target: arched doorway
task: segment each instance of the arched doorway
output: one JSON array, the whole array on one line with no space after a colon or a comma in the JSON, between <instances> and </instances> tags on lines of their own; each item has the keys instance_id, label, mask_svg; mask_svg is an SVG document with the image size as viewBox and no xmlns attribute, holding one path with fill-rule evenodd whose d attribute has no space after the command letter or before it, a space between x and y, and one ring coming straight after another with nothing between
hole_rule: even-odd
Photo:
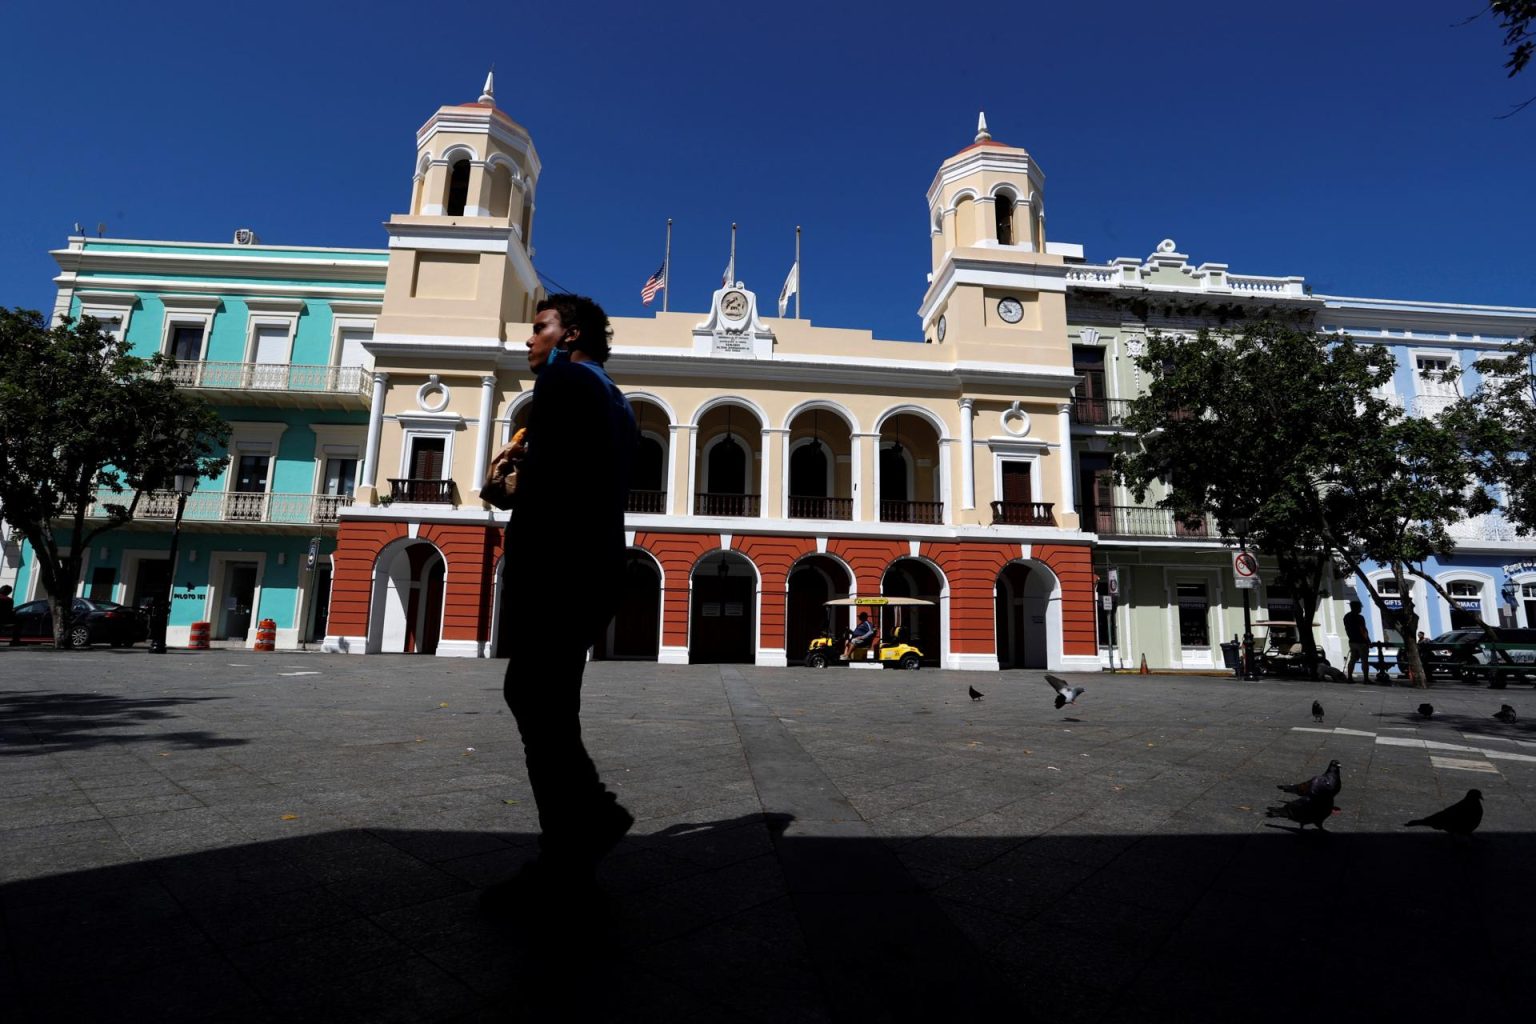
<instances>
[{"instance_id":1,"label":"arched doorway","mask_svg":"<svg viewBox=\"0 0 1536 1024\"><path fill-rule=\"evenodd\" d=\"M936 524L945 522L939 432L929 420L915 413L899 412L881 421L878 460L878 516L881 521Z\"/></svg>"},{"instance_id":2,"label":"arched doorway","mask_svg":"<svg viewBox=\"0 0 1536 1024\"><path fill-rule=\"evenodd\" d=\"M1000 668L1046 669L1050 665L1050 600L1056 588L1054 574L1036 562L1013 561L1002 567L995 584L995 618L997 653Z\"/></svg>"},{"instance_id":3,"label":"arched doorway","mask_svg":"<svg viewBox=\"0 0 1536 1024\"><path fill-rule=\"evenodd\" d=\"M627 553L624 579L617 612L594 656L615 660L640 660L655 661L659 652L661 613L662 576L654 559L644 551L632 549Z\"/></svg>"},{"instance_id":4,"label":"arched doorway","mask_svg":"<svg viewBox=\"0 0 1536 1024\"><path fill-rule=\"evenodd\" d=\"M907 609L903 621L909 634L908 641L923 651L923 665L941 666L944 643L942 631L942 609L940 602L944 586L942 577L930 564L917 558L902 558L893 562L882 577L881 592L884 596L900 596L920 598L934 602L932 606L920 606Z\"/></svg>"},{"instance_id":5,"label":"arched doorway","mask_svg":"<svg viewBox=\"0 0 1536 1024\"><path fill-rule=\"evenodd\" d=\"M785 653L790 665L799 664L812 639L820 635L828 620L825 601L851 595L852 577L848 570L837 560L825 555L812 555L799 560L791 569L787 582L786 615L785 626L786 638Z\"/></svg>"},{"instance_id":6,"label":"arched doorway","mask_svg":"<svg viewBox=\"0 0 1536 1024\"><path fill-rule=\"evenodd\" d=\"M367 649L369 653L404 653L435 654L441 637L446 574L446 564L442 555L433 544L423 541L409 541L388 545L380 554L375 564Z\"/></svg>"},{"instance_id":7,"label":"arched doorway","mask_svg":"<svg viewBox=\"0 0 1536 1024\"><path fill-rule=\"evenodd\" d=\"M761 442L761 420L752 409L729 402L713 407L699 417L696 432L695 464L699 472L693 512L697 515L758 517L761 511L760 476Z\"/></svg>"},{"instance_id":8,"label":"arched doorway","mask_svg":"<svg viewBox=\"0 0 1536 1024\"><path fill-rule=\"evenodd\" d=\"M689 662L695 664L754 663L756 643L756 601L757 577L754 567L744 556L728 551L717 551L699 560L692 575L689 640Z\"/></svg>"}]
</instances>

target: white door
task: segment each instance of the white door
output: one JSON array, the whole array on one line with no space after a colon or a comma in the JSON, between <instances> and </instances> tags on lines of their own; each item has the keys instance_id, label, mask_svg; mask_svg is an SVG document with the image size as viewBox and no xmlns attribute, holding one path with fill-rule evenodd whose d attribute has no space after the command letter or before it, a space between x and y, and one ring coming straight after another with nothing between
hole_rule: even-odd
<instances>
[{"instance_id":1,"label":"white door","mask_svg":"<svg viewBox=\"0 0 1536 1024\"><path fill-rule=\"evenodd\" d=\"M288 327L281 325L258 325L256 332L254 360L257 365L253 369L251 387L261 390L286 390L288 386L288 368L290 353L290 343Z\"/></svg>"}]
</instances>

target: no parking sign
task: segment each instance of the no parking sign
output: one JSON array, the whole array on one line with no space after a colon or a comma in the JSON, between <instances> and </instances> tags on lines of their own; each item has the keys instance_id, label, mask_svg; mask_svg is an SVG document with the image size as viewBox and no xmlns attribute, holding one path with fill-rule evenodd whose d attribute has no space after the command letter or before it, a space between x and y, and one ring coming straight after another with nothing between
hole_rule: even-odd
<instances>
[{"instance_id":1,"label":"no parking sign","mask_svg":"<svg viewBox=\"0 0 1536 1024\"><path fill-rule=\"evenodd\" d=\"M1256 557L1247 551L1240 551L1233 554L1233 570L1237 588L1242 589L1255 589L1258 584L1258 565Z\"/></svg>"}]
</instances>

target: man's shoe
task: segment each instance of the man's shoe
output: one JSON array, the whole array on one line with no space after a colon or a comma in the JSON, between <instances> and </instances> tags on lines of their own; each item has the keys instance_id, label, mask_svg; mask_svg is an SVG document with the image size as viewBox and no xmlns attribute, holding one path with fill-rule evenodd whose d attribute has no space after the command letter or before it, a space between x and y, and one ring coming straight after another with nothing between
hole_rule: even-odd
<instances>
[{"instance_id":1,"label":"man's shoe","mask_svg":"<svg viewBox=\"0 0 1536 1024\"><path fill-rule=\"evenodd\" d=\"M614 849L633 826L636 820L626 809L616 802L605 809L603 821L592 831L587 852L594 865Z\"/></svg>"}]
</instances>

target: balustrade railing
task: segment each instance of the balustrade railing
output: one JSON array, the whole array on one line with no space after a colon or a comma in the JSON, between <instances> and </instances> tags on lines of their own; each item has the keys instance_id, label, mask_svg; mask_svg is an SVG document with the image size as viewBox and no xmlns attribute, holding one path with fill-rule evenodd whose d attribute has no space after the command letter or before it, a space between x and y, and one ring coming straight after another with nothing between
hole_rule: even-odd
<instances>
[{"instance_id":1,"label":"balustrade railing","mask_svg":"<svg viewBox=\"0 0 1536 1024\"><path fill-rule=\"evenodd\" d=\"M630 490L626 508L629 513L646 514L666 514L667 491L643 490Z\"/></svg>"},{"instance_id":2,"label":"balustrade railing","mask_svg":"<svg viewBox=\"0 0 1536 1024\"><path fill-rule=\"evenodd\" d=\"M756 495L698 493L695 497L694 514L701 515L743 517L757 517L760 513L760 497Z\"/></svg>"},{"instance_id":3,"label":"balustrade railing","mask_svg":"<svg viewBox=\"0 0 1536 1024\"><path fill-rule=\"evenodd\" d=\"M389 478L391 501L437 504L455 504L453 497L454 481L445 479Z\"/></svg>"},{"instance_id":4,"label":"balustrade railing","mask_svg":"<svg viewBox=\"0 0 1536 1024\"><path fill-rule=\"evenodd\" d=\"M1433 418L1444 412L1457 401L1457 396L1441 395L1415 395L1413 399L1413 415L1423 418Z\"/></svg>"},{"instance_id":5,"label":"balustrade railing","mask_svg":"<svg viewBox=\"0 0 1536 1024\"><path fill-rule=\"evenodd\" d=\"M234 524L332 524L338 522L340 509L351 504L351 495L252 492L201 490L188 495L182 518L184 522L222 522ZM134 511L135 520L171 521L175 518L178 495L174 490L143 492ZM88 514L94 517L106 517L106 505L128 506L133 500L132 492L117 493L109 489L101 489Z\"/></svg>"},{"instance_id":6,"label":"balustrade railing","mask_svg":"<svg viewBox=\"0 0 1536 1024\"><path fill-rule=\"evenodd\" d=\"M852 499L840 497L798 496L791 495L788 500L788 517L793 518L800 518L848 521L852 519Z\"/></svg>"},{"instance_id":7,"label":"balustrade railing","mask_svg":"<svg viewBox=\"0 0 1536 1024\"><path fill-rule=\"evenodd\" d=\"M1077 396L1072 399L1071 416L1074 422L1087 425L1123 427L1131 402L1125 399L1117 399Z\"/></svg>"},{"instance_id":8,"label":"balustrade railing","mask_svg":"<svg viewBox=\"0 0 1536 1024\"><path fill-rule=\"evenodd\" d=\"M372 392L372 373L363 367L277 363L181 361L168 371L168 376L177 384L186 387L246 391L284 391L342 394L369 397Z\"/></svg>"},{"instance_id":9,"label":"balustrade railing","mask_svg":"<svg viewBox=\"0 0 1536 1024\"><path fill-rule=\"evenodd\" d=\"M1184 523L1168 509L1138 506L1099 506L1082 509L1082 525L1085 530L1090 530L1104 537L1137 537L1203 540L1215 539L1219 536L1209 515L1192 525Z\"/></svg>"},{"instance_id":10,"label":"balustrade railing","mask_svg":"<svg viewBox=\"0 0 1536 1024\"><path fill-rule=\"evenodd\" d=\"M943 523L943 501L913 501L881 500L879 504L881 521L935 525Z\"/></svg>"},{"instance_id":11,"label":"balustrade railing","mask_svg":"<svg viewBox=\"0 0 1536 1024\"><path fill-rule=\"evenodd\" d=\"M1015 525L1054 526L1053 503L1010 501L994 501L990 503L994 524Z\"/></svg>"}]
</instances>

